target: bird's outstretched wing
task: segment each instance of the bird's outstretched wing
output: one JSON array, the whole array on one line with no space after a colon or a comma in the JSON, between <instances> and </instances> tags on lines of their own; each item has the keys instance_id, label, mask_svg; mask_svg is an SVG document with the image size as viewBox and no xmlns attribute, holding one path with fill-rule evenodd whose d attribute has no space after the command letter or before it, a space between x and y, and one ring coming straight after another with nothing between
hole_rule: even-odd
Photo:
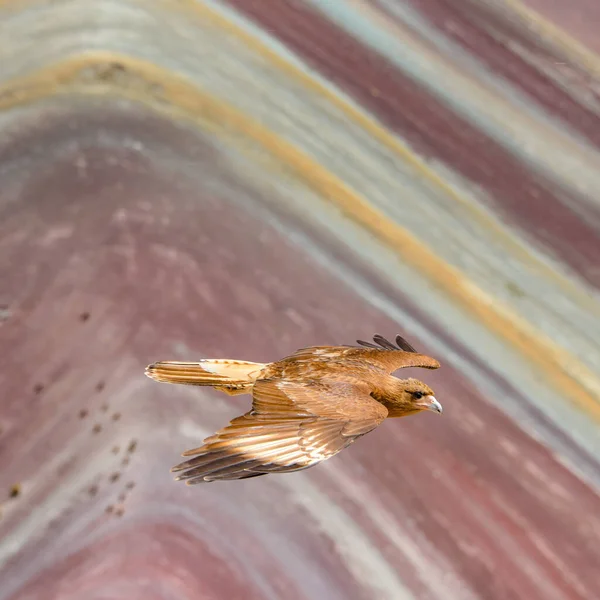
<instances>
[{"instance_id":1,"label":"bird's outstretched wing","mask_svg":"<svg viewBox=\"0 0 600 600\"><path fill-rule=\"evenodd\" d=\"M345 360L360 361L383 369L389 374L401 368L416 367L430 369L436 369L441 366L436 359L419 353L400 335L396 336L396 345L379 335L375 335L373 339L375 343L356 340L360 347L352 346L316 346L299 349L288 358L298 361L304 360L316 362L322 361L324 363L337 360Z\"/></svg>"},{"instance_id":2,"label":"bird's outstretched wing","mask_svg":"<svg viewBox=\"0 0 600 600\"><path fill-rule=\"evenodd\" d=\"M282 379L270 379L257 381L253 390L253 409L248 413L232 420L229 425L204 441L204 445L182 455L194 457L174 467L171 471L184 471L176 478L192 484L208 481L242 479L273 473L293 472L313 466L335 455L358 438L378 426L387 416L388 410L369 395L370 390L367 385L345 383L340 381L299 382Z\"/></svg>"}]
</instances>

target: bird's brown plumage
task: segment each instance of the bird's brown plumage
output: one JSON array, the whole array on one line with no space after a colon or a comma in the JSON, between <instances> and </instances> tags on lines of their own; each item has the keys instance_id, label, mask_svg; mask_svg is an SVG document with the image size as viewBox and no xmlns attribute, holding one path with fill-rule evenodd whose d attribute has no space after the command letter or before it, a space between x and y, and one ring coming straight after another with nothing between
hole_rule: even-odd
<instances>
[{"instance_id":1,"label":"bird's brown plumage","mask_svg":"<svg viewBox=\"0 0 600 600\"><path fill-rule=\"evenodd\" d=\"M192 458L173 467L173 471L182 472L177 478L190 484L218 480L243 479L273 473L293 472L313 466L333 456L362 436L376 428L385 418L406 416L427 409L441 410L430 389L422 382L412 379L401 380L390 375L394 370L407 367L435 369L441 365L435 359L418 353L401 335L396 337L396 346L377 334L373 339L375 344L358 340L359 346L316 346L301 349L278 361L266 364L243 361L205 359L196 363L160 362L147 366L146 374L157 381L195 385L208 385L230 394L253 393L252 409L204 441L202 446L185 452L183 456Z\"/></svg>"}]
</instances>

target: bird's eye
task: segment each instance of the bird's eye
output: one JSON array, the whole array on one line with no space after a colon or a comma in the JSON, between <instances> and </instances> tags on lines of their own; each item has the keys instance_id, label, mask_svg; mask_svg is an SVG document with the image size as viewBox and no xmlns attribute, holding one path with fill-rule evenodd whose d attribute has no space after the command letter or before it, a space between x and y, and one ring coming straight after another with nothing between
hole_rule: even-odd
<instances>
[{"instance_id":1,"label":"bird's eye","mask_svg":"<svg viewBox=\"0 0 600 600\"><path fill-rule=\"evenodd\" d=\"M419 399L423 397L423 393L421 392L415 392L412 394L415 399Z\"/></svg>"}]
</instances>

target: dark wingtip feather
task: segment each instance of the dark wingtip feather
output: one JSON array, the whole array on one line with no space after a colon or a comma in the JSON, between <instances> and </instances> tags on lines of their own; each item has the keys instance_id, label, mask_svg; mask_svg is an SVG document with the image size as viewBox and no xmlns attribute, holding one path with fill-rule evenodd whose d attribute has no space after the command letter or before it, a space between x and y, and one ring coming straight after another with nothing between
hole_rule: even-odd
<instances>
[{"instance_id":1,"label":"dark wingtip feather","mask_svg":"<svg viewBox=\"0 0 600 600\"><path fill-rule=\"evenodd\" d=\"M379 348L376 345L369 342L364 341L360 340L357 340L357 343L363 346L373 348Z\"/></svg>"},{"instance_id":2,"label":"dark wingtip feather","mask_svg":"<svg viewBox=\"0 0 600 600\"><path fill-rule=\"evenodd\" d=\"M417 351L406 339L399 335L397 335L396 338L396 342L399 348L408 352L417 353Z\"/></svg>"},{"instance_id":3,"label":"dark wingtip feather","mask_svg":"<svg viewBox=\"0 0 600 600\"><path fill-rule=\"evenodd\" d=\"M378 334L377 334L375 335L374 335L373 339L377 344L385 349L390 350L395 350L399 349L397 347L382 336Z\"/></svg>"}]
</instances>

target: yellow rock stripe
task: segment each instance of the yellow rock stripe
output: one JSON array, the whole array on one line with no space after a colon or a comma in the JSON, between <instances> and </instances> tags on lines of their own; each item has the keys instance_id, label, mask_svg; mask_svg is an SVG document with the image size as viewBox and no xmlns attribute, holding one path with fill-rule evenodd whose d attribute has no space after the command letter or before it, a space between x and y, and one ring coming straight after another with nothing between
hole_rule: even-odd
<instances>
[{"instance_id":1,"label":"yellow rock stripe","mask_svg":"<svg viewBox=\"0 0 600 600\"><path fill-rule=\"evenodd\" d=\"M523 22L523 28L534 32L549 45L560 51L566 58L584 69L591 75L595 77L600 77L600 57L579 42L564 31L518 0L502 0L499 7L496 2L491 5L494 10L499 11L506 7L503 12L510 12L512 18L517 17Z\"/></svg>"},{"instance_id":2,"label":"yellow rock stripe","mask_svg":"<svg viewBox=\"0 0 600 600\"><path fill-rule=\"evenodd\" d=\"M493 216L465 199L458 189L448 183L396 137L365 112L354 106L318 80L272 50L269 46L253 35L208 6L195 0L184 0L178 3L171 0L163 0L162 4L172 11L178 11L187 13L188 18L196 18L204 24L208 23L239 39L250 50L269 62L291 79L296 81L312 92L323 97L350 119L399 157L424 179L462 207L478 226L485 228L488 236L492 237L518 259L534 268L541 274L592 312L598 312L598 305L560 273L554 270L547 264L535 259L500 226ZM372 94L376 96L378 91L372 90ZM336 203L345 201L341 197Z\"/></svg>"}]
</instances>

